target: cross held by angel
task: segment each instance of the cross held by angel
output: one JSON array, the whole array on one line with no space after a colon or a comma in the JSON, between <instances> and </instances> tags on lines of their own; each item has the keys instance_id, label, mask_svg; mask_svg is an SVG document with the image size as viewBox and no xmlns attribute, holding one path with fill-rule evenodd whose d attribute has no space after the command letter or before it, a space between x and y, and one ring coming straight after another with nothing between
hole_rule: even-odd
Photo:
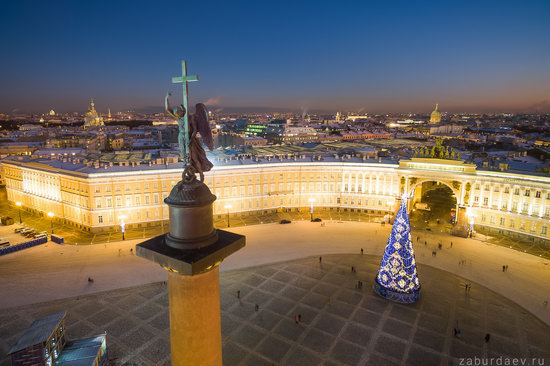
<instances>
[{"instance_id":1,"label":"cross held by angel","mask_svg":"<svg viewBox=\"0 0 550 366\"><path fill-rule=\"evenodd\" d=\"M182 100L182 104L175 108L170 108L169 99L172 93L168 92L165 98L165 111L176 120L179 128L178 139L180 153L185 165L182 177L185 182L191 182L196 179L196 174L199 174L201 182L204 181L204 172L210 171L213 165L208 159L205 151L201 144L201 140L211 150L213 150L213 140L211 131L208 120L208 112L206 106L202 103L195 104L195 112L192 116L188 117L188 82L199 80L195 75L187 75L186 61L182 61L182 76L172 78L172 83L182 83L183 91Z\"/></svg>"}]
</instances>

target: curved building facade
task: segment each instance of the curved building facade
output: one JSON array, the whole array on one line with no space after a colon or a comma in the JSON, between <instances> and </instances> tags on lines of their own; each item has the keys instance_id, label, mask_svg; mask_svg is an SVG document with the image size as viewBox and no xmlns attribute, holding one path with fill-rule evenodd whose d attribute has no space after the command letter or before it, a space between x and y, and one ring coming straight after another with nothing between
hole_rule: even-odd
<instances>
[{"instance_id":1,"label":"curved building facade","mask_svg":"<svg viewBox=\"0 0 550 366\"><path fill-rule=\"evenodd\" d=\"M525 236L538 240L550 240L548 229L550 217L550 177L519 174L507 172L477 170L476 166L455 160L424 158L414 158L396 163L362 159L335 160L331 161L310 159L258 161L250 160L235 160L219 164L206 174L205 182L217 197L214 207L214 215L226 215L226 206L231 205L231 215L239 215L284 209L307 209L314 198L315 209L360 211L382 216L395 210L400 197L406 192L413 196L412 204L420 198L417 188L427 181L446 185L452 190L457 206L458 222L497 232ZM8 198L12 202L21 201L24 207L41 213L54 212L56 219L93 231L115 230L123 220L126 225L143 227L157 224L168 219L168 207L162 202L173 186L180 180L182 169L176 164L121 165L117 166L83 164L79 162L22 157L5 159L2 163Z\"/></svg>"}]
</instances>

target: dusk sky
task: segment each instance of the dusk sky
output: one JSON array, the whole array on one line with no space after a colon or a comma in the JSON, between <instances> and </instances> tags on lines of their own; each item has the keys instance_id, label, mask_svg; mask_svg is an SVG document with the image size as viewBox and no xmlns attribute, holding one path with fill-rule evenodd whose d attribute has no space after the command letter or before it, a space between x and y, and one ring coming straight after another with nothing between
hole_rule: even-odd
<instances>
[{"instance_id":1,"label":"dusk sky","mask_svg":"<svg viewBox=\"0 0 550 366\"><path fill-rule=\"evenodd\" d=\"M199 75L200 81L190 85L191 103L210 100L211 108L234 107L272 107L375 112L430 112L437 101L443 111L517 111L539 106L550 110L550 1L332 1L290 1L253 1L247 2L179 1L169 5L161 1L143 3L134 1L9 1L2 4L0 75L0 112L10 113L16 110L41 113L53 108L57 111L84 111L90 98L94 98L100 112L161 107L166 90L180 90L169 80L180 73L180 59L187 59L190 73Z\"/></svg>"}]
</instances>

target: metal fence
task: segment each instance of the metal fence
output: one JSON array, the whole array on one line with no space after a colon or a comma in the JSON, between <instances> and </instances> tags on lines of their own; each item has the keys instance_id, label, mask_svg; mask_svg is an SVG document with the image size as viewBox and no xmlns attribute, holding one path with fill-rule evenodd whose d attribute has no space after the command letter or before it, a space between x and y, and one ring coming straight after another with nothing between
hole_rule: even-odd
<instances>
[{"instance_id":1,"label":"metal fence","mask_svg":"<svg viewBox=\"0 0 550 366\"><path fill-rule=\"evenodd\" d=\"M47 243L48 239L47 236L45 236L23 243L10 246L9 247L0 249L0 256L4 255L29 248L42 244Z\"/></svg>"}]
</instances>

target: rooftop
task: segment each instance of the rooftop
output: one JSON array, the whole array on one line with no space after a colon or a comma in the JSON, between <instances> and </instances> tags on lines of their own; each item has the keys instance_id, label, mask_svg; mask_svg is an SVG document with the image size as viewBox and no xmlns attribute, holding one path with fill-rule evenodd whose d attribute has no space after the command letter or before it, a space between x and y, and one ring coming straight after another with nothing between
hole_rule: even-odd
<instances>
[{"instance_id":1,"label":"rooftop","mask_svg":"<svg viewBox=\"0 0 550 366\"><path fill-rule=\"evenodd\" d=\"M32 346L46 342L66 316L66 311L61 311L36 320L25 331L14 346L10 349L9 354L11 354L25 349Z\"/></svg>"},{"instance_id":2,"label":"rooftop","mask_svg":"<svg viewBox=\"0 0 550 366\"><path fill-rule=\"evenodd\" d=\"M96 365L95 361L101 347L106 348L106 334L98 335L98 336L67 342L55 364L55 366L92 366Z\"/></svg>"}]
</instances>

